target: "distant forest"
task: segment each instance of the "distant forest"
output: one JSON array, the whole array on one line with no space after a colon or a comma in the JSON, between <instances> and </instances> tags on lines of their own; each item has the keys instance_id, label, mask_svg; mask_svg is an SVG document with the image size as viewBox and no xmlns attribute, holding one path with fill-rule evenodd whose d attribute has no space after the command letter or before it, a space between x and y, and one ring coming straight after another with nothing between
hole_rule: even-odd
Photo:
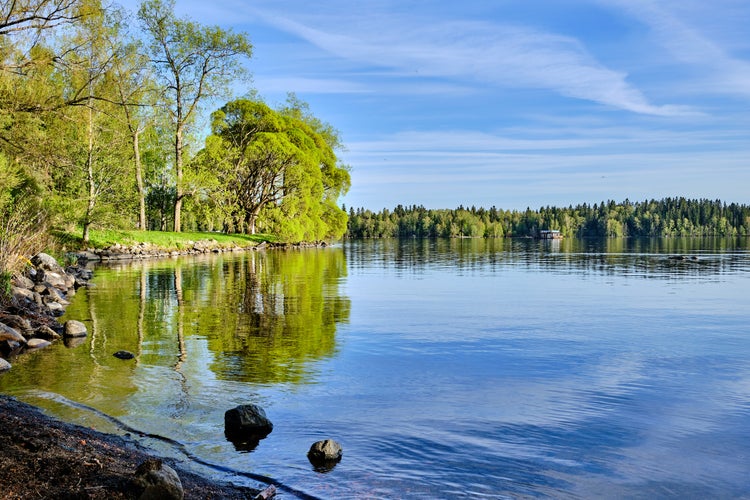
<instances>
[{"instance_id":1,"label":"distant forest","mask_svg":"<svg viewBox=\"0 0 750 500\"><path fill-rule=\"evenodd\" d=\"M392 211L385 209L379 212L362 209L349 209L347 238L429 237L538 237L541 230L558 230L566 237L656 237L679 236L735 236L750 235L750 205L734 203L727 204L719 200L674 198L634 202L626 200L620 203L609 201L591 205L585 204L560 208L547 206L536 210L528 208L524 211L459 206L455 209L427 209L422 206L398 206Z\"/></svg>"}]
</instances>

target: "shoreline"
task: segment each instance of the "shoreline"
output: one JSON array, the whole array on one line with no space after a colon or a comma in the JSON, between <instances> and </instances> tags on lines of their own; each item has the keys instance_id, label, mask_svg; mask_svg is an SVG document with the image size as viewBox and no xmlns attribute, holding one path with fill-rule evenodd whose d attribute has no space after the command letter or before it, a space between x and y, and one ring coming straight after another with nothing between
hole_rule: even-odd
<instances>
[{"instance_id":1,"label":"shoreline","mask_svg":"<svg viewBox=\"0 0 750 500\"><path fill-rule=\"evenodd\" d=\"M164 464L176 472L185 498L206 499L216 498L239 499L255 498L264 499L272 498L276 491L272 480L266 483L263 490L240 486L187 471L172 459L161 457L131 437L100 432L47 415L40 408L0 393L0 496L5 499L44 498L79 499L139 499L146 487L138 474L144 475L139 466L146 463L147 475L153 463ZM24 273L11 277L11 297L0 301L0 377L12 377L14 370L10 362L17 356L30 356L54 342L74 342L87 335L86 330L72 332L69 323L84 325L76 320L58 321L78 288L87 286L92 273L82 263L63 269L55 259L46 254L37 254Z\"/></svg>"},{"instance_id":2,"label":"shoreline","mask_svg":"<svg viewBox=\"0 0 750 500\"><path fill-rule=\"evenodd\" d=\"M63 421L45 414L38 408L6 395L0 395L0 482L3 486L3 499L43 498L134 499L140 497L144 488L138 482L136 474L139 465L156 458L176 471L183 489L185 499L228 499L271 498L259 496L270 490L260 490L215 480L187 471L171 459L157 457L152 451L130 438L101 432Z\"/></svg>"}]
</instances>

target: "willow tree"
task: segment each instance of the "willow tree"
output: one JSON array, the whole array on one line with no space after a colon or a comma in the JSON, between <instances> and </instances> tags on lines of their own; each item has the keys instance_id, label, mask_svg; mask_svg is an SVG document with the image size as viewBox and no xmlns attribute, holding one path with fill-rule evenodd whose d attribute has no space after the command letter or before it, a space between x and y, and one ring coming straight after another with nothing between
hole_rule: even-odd
<instances>
[{"instance_id":1,"label":"willow tree","mask_svg":"<svg viewBox=\"0 0 750 500\"><path fill-rule=\"evenodd\" d=\"M212 164L218 178L227 211L233 218L235 228L254 234L260 225L287 241L316 240L341 237L346 227L346 214L335 206L336 200L331 193L345 193L349 182L348 170L338 164L335 153L324 136L299 117L273 110L258 100L241 99L230 102L212 115L212 134L207 138L205 150L201 153L202 161ZM335 177L327 175L327 171L337 171L338 186L328 186L329 181Z\"/></svg>"},{"instance_id":2,"label":"willow tree","mask_svg":"<svg viewBox=\"0 0 750 500\"><path fill-rule=\"evenodd\" d=\"M237 34L218 27L207 27L186 19L179 19L174 12L174 0L145 0L140 7L138 15L146 34L150 38L151 60L164 94L164 104L170 115L173 128L176 193L174 208L174 231L181 231L181 213L183 198L188 194L183 185L183 172L186 128L195 119L199 106L204 100L220 96L226 92L230 83L242 77L246 73L240 62L243 57L252 57L252 46L245 34Z\"/></svg>"}]
</instances>

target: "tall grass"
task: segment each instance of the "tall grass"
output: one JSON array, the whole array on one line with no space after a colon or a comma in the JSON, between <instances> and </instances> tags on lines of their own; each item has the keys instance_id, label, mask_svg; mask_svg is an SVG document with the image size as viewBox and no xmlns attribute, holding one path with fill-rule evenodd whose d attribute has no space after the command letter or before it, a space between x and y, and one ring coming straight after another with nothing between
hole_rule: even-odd
<instances>
[{"instance_id":1,"label":"tall grass","mask_svg":"<svg viewBox=\"0 0 750 500\"><path fill-rule=\"evenodd\" d=\"M48 242L44 213L31 202L19 200L0 209L0 292L1 298L7 300L10 296L10 284L13 274L20 273L27 264L30 257L43 250Z\"/></svg>"}]
</instances>

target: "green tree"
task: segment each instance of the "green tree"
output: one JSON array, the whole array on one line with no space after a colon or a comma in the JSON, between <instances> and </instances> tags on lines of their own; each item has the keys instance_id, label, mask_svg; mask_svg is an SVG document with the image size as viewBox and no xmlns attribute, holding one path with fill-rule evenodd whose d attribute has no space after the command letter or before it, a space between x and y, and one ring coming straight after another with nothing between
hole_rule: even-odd
<instances>
[{"instance_id":1,"label":"green tree","mask_svg":"<svg viewBox=\"0 0 750 500\"><path fill-rule=\"evenodd\" d=\"M206 147L201 154L217 173L226 206L226 211L233 219L234 227L252 233L256 232L259 221L263 221L264 227L287 241L312 240L341 237L345 231L347 214L337 206L338 195L348 187L348 172L337 165L337 158L331 146L331 136L321 124L311 126L312 118L287 112L273 110L259 100L241 99L229 103L212 115L212 135L207 138Z\"/></svg>"},{"instance_id":2,"label":"green tree","mask_svg":"<svg viewBox=\"0 0 750 500\"><path fill-rule=\"evenodd\" d=\"M191 21L176 17L174 10L174 0L144 0L137 13L150 42L152 62L164 93L165 106L169 113L173 127L175 180L174 231L181 231L181 212L183 199L188 193L184 190L183 175L186 127L194 120L199 106L204 100L216 97L226 92L229 83L241 77L246 70L239 64L241 56L251 57L252 47L245 34L236 34L218 27L206 27Z\"/></svg>"}]
</instances>

